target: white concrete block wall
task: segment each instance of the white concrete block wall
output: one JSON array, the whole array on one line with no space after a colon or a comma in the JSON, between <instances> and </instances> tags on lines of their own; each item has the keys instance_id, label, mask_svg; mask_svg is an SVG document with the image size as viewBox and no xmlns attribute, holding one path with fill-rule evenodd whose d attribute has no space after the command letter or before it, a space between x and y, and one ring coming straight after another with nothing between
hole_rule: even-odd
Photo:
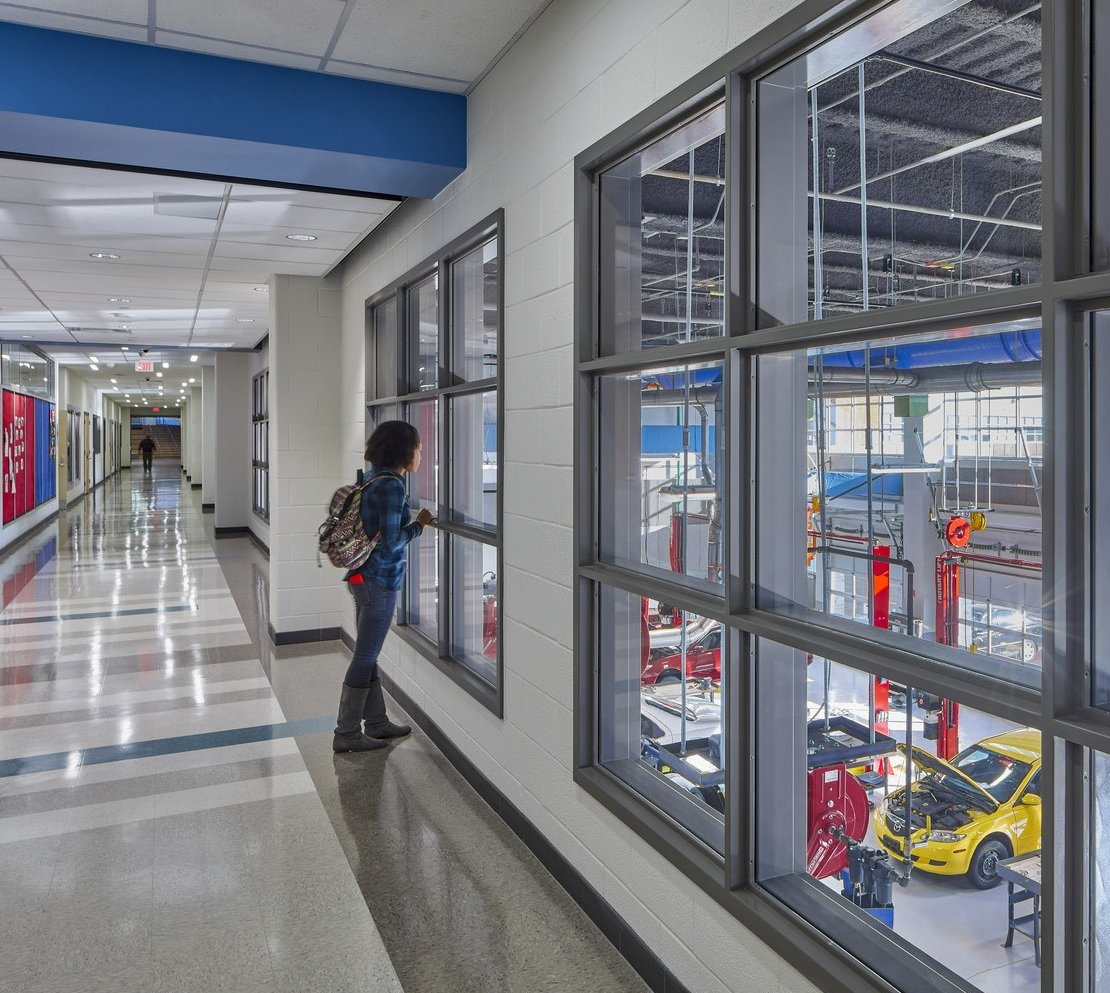
<instances>
[{"instance_id":1,"label":"white concrete block wall","mask_svg":"<svg viewBox=\"0 0 1110 993\"><path fill-rule=\"evenodd\" d=\"M202 407L203 399L202 386L198 384L188 391L188 400L182 415L188 419L188 435L187 439L188 457L186 464L189 486L203 486L203 432Z\"/></svg>"},{"instance_id":2,"label":"white concrete block wall","mask_svg":"<svg viewBox=\"0 0 1110 993\"><path fill-rule=\"evenodd\" d=\"M201 380L202 388L200 413L202 425L202 485L201 496L203 504L214 504L216 499L216 473L218 426L219 422L216 388L216 366L206 366L202 368Z\"/></svg>"},{"instance_id":3,"label":"white concrete block wall","mask_svg":"<svg viewBox=\"0 0 1110 993\"><path fill-rule=\"evenodd\" d=\"M469 169L432 202L405 203L338 271L342 284L342 371L332 380L342 391L341 457L356 463L361 458L365 300L498 207L506 208L505 318L505 574L502 578L506 717L498 721L395 636L387 640L384 665L413 698L571 861L693 992L808 993L812 986L572 782L572 623L573 157L794 6L791 0L554 0L469 97Z\"/></svg>"},{"instance_id":4,"label":"white concrete block wall","mask_svg":"<svg viewBox=\"0 0 1110 993\"><path fill-rule=\"evenodd\" d=\"M252 430L250 356L243 353L218 353L214 370L213 419L219 426L219 443L214 448L214 492L210 501L215 504L214 526L218 528L246 527L251 516L251 434Z\"/></svg>"},{"instance_id":5,"label":"white concrete block wall","mask_svg":"<svg viewBox=\"0 0 1110 993\"><path fill-rule=\"evenodd\" d=\"M270 334L269 338L271 507L270 516L270 617L275 633L308 632L339 628L347 601L339 572L324 559L323 567L317 567L316 534L333 491L345 480L352 480L360 463L340 457L341 424L353 398L343 399L336 385L341 376L340 321L340 292L335 282L309 277L275 276L270 280Z\"/></svg>"}]
</instances>

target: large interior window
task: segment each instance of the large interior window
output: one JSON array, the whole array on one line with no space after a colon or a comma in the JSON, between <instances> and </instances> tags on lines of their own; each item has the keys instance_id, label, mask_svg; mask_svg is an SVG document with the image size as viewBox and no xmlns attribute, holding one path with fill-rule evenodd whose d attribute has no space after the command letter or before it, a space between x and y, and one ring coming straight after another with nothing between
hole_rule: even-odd
<instances>
[{"instance_id":1,"label":"large interior window","mask_svg":"<svg viewBox=\"0 0 1110 993\"><path fill-rule=\"evenodd\" d=\"M457 240L372 300L368 308L367 356L373 360L367 375L368 431L383 420L399 417L418 427L422 441L422 467L407 479L413 512L425 507L438 517L437 526L411 545L401 620L417 646L444 671L497 713L501 711L500 590L501 339L503 319L501 219L499 214Z\"/></svg>"},{"instance_id":2,"label":"large interior window","mask_svg":"<svg viewBox=\"0 0 1110 993\"><path fill-rule=\"evenodd\" d=\"M1040 685L1043 465L1045 447L1040 320L1032 320L769 355L759 360L759 421L783 426L758 441L758 517L776 520L776 526L758 533L757 604L775 610L798 607L957 649L953 662L1036 686ZM798 511L793 522L780 518L785 494Z\"/></svg>"},{"instance_id":3,"label":"large interior window","mask_svg":"<svg viewBox=\"0 0 1110 993\"><path fill-rule=\"evenodd\" d=\"M854 990L1037 991L1064 975L1077 993L1109 984L1110 768L1110 567L1101 497L1110 485L1105 425L1110 423L1110 266L1106 265L1110 101L1099 82L1110 59L1110 1L860 2L843 9L842 29L780 22L781 46L741 46L718 94L701 78L675 92L654 127L630 123L577 158L576 278L588 291L576 312L576 782L820 984L844 962L807 943L815 931L861 962ZM674 708L675 735L652 713Z\"/></svg>"},{"instance_id":4,"label":"large interior window","mask_svg":"<svg viewBox=\"0 0 1110 993\"><path fill-rule=\"evenodd\" d=\"M791 324L1041 282L1042 213L1040 4L973 0L960 4L935 4L929 11L912 2L896 3L865 23L759 80L759 290L763 324Z\"/></svg>"}]
</instances>

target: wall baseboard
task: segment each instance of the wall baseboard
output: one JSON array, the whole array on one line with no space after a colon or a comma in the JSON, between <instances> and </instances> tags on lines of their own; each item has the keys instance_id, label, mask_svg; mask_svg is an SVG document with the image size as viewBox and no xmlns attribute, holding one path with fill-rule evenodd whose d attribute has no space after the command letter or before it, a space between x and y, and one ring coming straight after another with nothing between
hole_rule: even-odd
<instances>
[{"instance_id":1,"label":"wall baseboard","mask_svg":"<svg viewBox=\"0 0 1110 993\"><path fill-rule=\"evenodd\" d=\"M277 632L271 623L269 629L269 635L272 642L277 646L296 644L314 643L339 640L341 629L337 627L300 630L301 631Z\"/></svg>"},{"instance_id":2,"label":"wall baseboard","mask_svg":"<svg viewBox=\"0 0 1110 993\"><path fill-rule=\"evenodd\" d=\"M556 848L474 764L404 691L400 690L391 678L382 672L382 685L490 807L508 826L574 900L654 993L688 993L687 988L669 972L650 948ZM342 630L341 641L352 648L350 636Z\"/></svg>"},{"instance_id":3,"label":"wall baseboard","mask_svg":"<svg viewBox=\"0 0 1110 993\"><path fill-rule=\"evenodd\" d=\"M214 533L216 538L233 538L246 536L250 533L250 529L244 526L222 527L218 526L214 528Z\"/></svg>"}]
</instances>

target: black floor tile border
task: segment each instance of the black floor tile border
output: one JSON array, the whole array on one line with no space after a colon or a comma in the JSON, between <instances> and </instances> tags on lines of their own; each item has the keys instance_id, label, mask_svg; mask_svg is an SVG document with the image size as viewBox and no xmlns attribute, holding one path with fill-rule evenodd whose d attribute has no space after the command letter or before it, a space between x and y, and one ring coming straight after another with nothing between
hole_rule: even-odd
<instances>
[{"instance_id":1,"label":"black floor tile border","mask_svg":"<svg viewBox=\"0 0 1110 993\"><path fill-rule=\"evenodd\" d=\"M383 686L470 785L519 838L574 900L654 993L688 993L687 988L669 972L651 949L557 849L523 814L469 759L406 693L398 688L393 679L382 672ZM343 629L339 637L347 647L353 648L353 639Z\"/></svg>"}]
</instances>

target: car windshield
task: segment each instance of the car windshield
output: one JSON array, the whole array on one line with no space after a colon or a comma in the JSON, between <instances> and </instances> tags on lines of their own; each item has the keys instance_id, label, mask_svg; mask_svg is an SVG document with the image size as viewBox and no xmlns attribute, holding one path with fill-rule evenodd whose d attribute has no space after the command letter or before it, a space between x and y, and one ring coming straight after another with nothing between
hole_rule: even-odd
<instances>
[{"instance_id":1,"label":"car windshield","mask_svg":"<svg viewBox=\"0 0 1110 993\"><path fill-rule=\"evenodd\" d=\"M1030 771L1030 765L1014 758L974 744L960 753L949 763L1001 803L1009 799ZM944 782L966 789L966 785L959 782L956 776L947 775L938 777Z\"/></svg>"}]
</instances>

